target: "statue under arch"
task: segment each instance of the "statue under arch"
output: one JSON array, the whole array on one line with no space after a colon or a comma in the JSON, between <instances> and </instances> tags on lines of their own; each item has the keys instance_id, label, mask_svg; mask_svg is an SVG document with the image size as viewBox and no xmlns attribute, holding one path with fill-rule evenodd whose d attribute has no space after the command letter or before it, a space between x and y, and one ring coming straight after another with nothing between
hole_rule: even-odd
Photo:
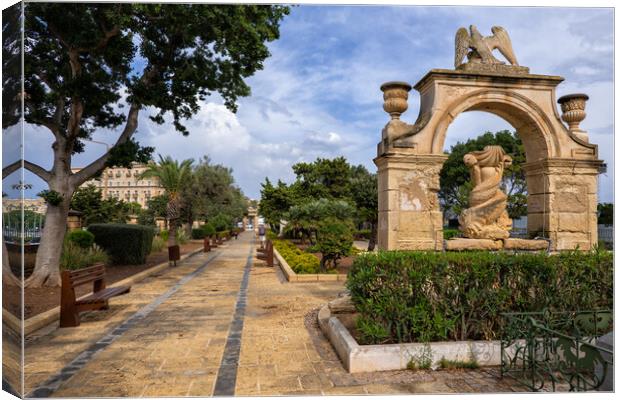
<instances>
[{"instance_id":1,"label":"statue under arch","mask_svg":"<svg viewBox=\"0 0 620 400\"><path fill-rule=\"evenodd\" d=\"M473 186L468 199L468 208L463 211L459 217L460 227L464 237L478 239L505 239L509 237L509 232L512 226L512 221L507 214L507 197L500 187L502 180L504 169L512 164L512 158L506 154L501 146L487 146L481 151L470 152L464 156L464 162L469 169Z\"/></svg>"}]
</instances>

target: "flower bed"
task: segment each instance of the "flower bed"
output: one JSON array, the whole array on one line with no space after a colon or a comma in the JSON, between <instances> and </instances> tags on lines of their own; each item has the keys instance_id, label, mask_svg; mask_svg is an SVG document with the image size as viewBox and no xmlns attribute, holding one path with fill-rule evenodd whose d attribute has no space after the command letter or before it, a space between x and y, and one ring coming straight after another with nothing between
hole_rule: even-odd
<instances>
[{"instance_id":1,"label":"flower bed","mask_svg":"<svg viewBox=\"0 0 620 400\"><path fill-rule=\"evenodd\" d=\"M423 342L454 340L494 340L499 337L502 312L539 311L545 307L551 310L578 310L613 307L613 253L605 251L561 253L557 255L535 254L517 254L481 252L455 253L421 252L393 252L366 253L356 259L347 282L358 316L356 330L360 344Z\"/></svg>"},{"instance_id":2,"label":"flower bed","mask_svg":"<svg viewBox=\"0 0 620 400\"><path fill-rule=\"evenodd\" d=\"M305 252L300 249L294 244L286 240L273 240L274 246L286 261L293 271L298 274L317 274L319 271L319 260L314 255Z\"/></svg>"}]
</instances>

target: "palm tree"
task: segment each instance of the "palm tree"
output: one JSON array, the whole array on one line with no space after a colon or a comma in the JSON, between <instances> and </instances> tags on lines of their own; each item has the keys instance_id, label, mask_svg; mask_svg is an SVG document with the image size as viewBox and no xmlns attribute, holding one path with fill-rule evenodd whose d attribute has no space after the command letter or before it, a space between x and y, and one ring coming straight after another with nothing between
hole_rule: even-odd
<instances>
[{"instance_id":1,"label":"palm tree","mask_svg":"<svg viewBox=\"0 0 620 400\"><path fill-rule=\"evenodd\" d=\"M173 246L177 244L176 236L178 223L180 216L181 192L184 185L188 182L192 175L192 167L193 159L186 159L180 163L169 156L163 157L159 155L159 163L150 163L145 171L140 175L139 179L156 177L168 195L169 199L166 210L167 218L169 222L169 228L168 247Z\"/></svg>"}]
</instances>

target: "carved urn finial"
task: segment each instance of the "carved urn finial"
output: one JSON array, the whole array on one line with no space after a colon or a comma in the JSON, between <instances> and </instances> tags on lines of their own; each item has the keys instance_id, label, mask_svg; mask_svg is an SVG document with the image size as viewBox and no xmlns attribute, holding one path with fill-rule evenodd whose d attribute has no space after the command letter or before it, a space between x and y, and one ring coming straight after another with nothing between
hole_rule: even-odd
<instances>
[{"instance_id":1,"label":"carved urn finial","mask_svg":"<svg viewBox=\"0 0 620 400\"><path fill-rule=\"evenodd\" d=\"M562 113L562 120L568 123L570 131L575 134L581 139L588 141L587 133L579 127L580 122L584 120L586 116L585 108L586 102L589 98L586 94L570 94L561 97L557 100L561 107Z\"/></svg>"},{"instance_id":2,"label":"carved urn finial","mask_svg":"<svg viewBox=\"0 0 620 400\"><path fill-rule=\"evenodd\" d=\"M412 88L412 86L405 82L392 81L385 83L380 87L383 92L384 103L382 108L391 116L392 120L396 120L400 119L400 115L408 109L408 93Z\"/></svg>"}]
</instances>

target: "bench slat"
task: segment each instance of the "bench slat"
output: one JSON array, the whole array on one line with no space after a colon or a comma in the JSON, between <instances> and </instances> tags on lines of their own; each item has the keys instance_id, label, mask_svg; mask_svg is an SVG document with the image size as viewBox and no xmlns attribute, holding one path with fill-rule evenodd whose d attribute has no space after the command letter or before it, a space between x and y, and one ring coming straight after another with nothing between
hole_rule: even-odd
<instances>
[{"instance_id":1,"label":"bench slat","mask_svg":"<svg viewBox=\"0 0 620 400\"><path fill-rule=\"evenodd\" d=\"M120 286L118 287L113 287L104 289L98 292L96 292L80 300L76 301L76 304L85 304L102 301L120 295L127 293L131 290L129 286Z\"/></svg>"}]
</instances>

